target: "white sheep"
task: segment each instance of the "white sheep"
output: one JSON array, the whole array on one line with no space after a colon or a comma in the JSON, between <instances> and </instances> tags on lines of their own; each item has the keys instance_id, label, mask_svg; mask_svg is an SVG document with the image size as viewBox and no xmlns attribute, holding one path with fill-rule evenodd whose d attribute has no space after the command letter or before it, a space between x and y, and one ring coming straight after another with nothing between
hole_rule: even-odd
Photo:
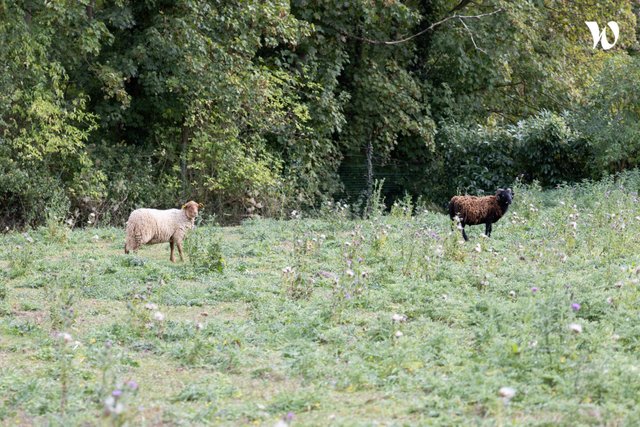
<instances>
[{"instance_id":1,"label":"white sheep","mask_svg":"<svg viewBox=\"0 0 640 427\"><path fill-rule=\"evenodd\" d=\"M135 251L142 245L147 244L170 243L170 261L175 263L174 252L174 244L177 246L181 261L183 261L182 242L185 236L187 230L193 228L195 220L198 214L198 209L204 206L193 201L189 201L179 209L160 210L143 208L134 210L129 217L126 228L126 239L124 251L127 255L131 250Z\"/></svg>"}]
</instances>

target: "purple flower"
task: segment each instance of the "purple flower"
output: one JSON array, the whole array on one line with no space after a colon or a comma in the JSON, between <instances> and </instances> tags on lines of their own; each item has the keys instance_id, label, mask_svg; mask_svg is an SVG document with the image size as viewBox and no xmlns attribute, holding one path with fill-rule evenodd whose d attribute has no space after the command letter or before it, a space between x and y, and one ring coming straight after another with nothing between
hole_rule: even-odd
<instances>
[{"instance_id":1,"label":"purple flower","mask_svg":"<svg viewBox=\"0 0 640 427\"><path fill-rule=\"evenodd\" d=\"M285 420L290 423L294 418L294 416L295 416L293 412L288 412L286 416L285 415Z\"/></svg>"},{"instance_id":2,"label":"purple flower","mask_svg":"<svg viewBox=\"0 0 640 427\"><path fill-rule=\"evenodd\" d=\"M347 300L351 299L351 294L347 292L345 295L345 297Z\"/></svg>"},{"instance_id":3,"label":"purple flower","mask_svg":"<svg viewBox=\"0 0 640 427\"><path fill-rule=\"evenodd\" d=\"M135 390L138 388L138 384L135 380L131 380L127 382L127 385L130 389Z\"/></svg>"},{"instance_id":4,"label":"purple flower","mask_svg":"<svg viewBox=\"0 0 640 427\"><path fill-rule=\"evenodd\" d=\"M123 390L117 389L112 392L112 396L117 397L121 396L123 392L121 391Z\"/></svg>"},{"instance_id":5,"label":"purple flower","mask_svg":"<svg viewBox=\"0 0 640 427\"><path fill-rule=\"evenodd\" d=\"M532 293L536 294L534 293L538 292L539 288L536 287L532 287L531 289Z\"/></svg>"},{"instance_id":6,"label":"purple flower","mask_svg":"<svg viewBox=\"0 0 640 427\"><path fill-rule=\"evenodd\" d=\"M581 306L579 303L573 303L572 302L571 307L573 311L577 311L580 310Z\"/></svg>"}]
</instances>

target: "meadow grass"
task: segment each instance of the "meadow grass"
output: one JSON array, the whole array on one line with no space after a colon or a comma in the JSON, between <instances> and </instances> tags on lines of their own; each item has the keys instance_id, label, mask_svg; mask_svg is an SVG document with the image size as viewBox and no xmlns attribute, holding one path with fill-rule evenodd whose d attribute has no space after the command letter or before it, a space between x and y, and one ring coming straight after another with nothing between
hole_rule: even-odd
<instances>
[{"instance_id":1,"label":"meadow grass","mask_svg":"<svg viewBox=\"0 0 640 427\"><path fill-rule=\"evenodd\" d=\"M58 225L0 235L0 418L3 424L271 425L284 418L292 425L634 425L640 424L639 298L640 242L639 174L633 171L618 178L543 191L535 187L515 187L515 203L488 238L482 237L483 227L471 227L467 244L445 214L413 208L408 200L385 216L376 212L367 220L353 219L345 207L325 206L319 218L298 218L286 221L246 220L241 226L221 228L202 224L186 238L188 262L170 264L167 245L147 246L134 255L123 255L124 230L104 228L69 231Z\"/></svg>"}]
</instances>

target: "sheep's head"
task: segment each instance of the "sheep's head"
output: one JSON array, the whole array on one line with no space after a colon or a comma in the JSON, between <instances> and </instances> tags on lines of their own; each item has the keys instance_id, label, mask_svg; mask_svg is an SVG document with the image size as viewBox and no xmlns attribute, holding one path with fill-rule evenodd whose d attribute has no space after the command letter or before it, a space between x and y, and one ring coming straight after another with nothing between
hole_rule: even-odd
<instances>
[{"instance_id":1,"label":"sheep's head","mask_svg":"<svg viewBox=\"0 0 640 427\"><path fill-rule=\"evenodd\" d=\"M198 215L198 210L203 207L203 205L194 201L190 201L188 202L181 207L185 211L185 215L190 219L195 219Z\"/></svg>"},{"instance_id":2,"label":"sheep's head","mask_svg":"<svg viewBox=\"0 0 640 427\"><path fill-rule=\"evenodd\" d=\"M513 200L514 194L511 188L505 189L507 190L499 188L496 193L495 195L498 201L501 205L505 205L507 206L511 204Z\"/></svg>"}]
</instances>

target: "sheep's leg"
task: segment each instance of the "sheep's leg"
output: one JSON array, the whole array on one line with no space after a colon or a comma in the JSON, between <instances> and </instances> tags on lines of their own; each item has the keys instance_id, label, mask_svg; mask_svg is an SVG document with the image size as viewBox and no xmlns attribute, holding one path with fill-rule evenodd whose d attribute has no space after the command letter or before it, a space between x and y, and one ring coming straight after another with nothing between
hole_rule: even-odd
<instances>
[{"instance_id":1,"label":"sheep's leg","mask_svg":"<svg viewBox=\"0 0 640 427\"><path fill-rule=\"evenodd\" d=\"M174 251L174 241L172 237L169 241L170 245L170 260L171 262L175 262Z\"/></svg>"},{"instance_id":2,"label":"sheep's leg","mask_svg":"<svg viewBox=\"0 0 640 427\"><path fill-rule=\"evenodd\" d=\"M464 228L465 226L466 225L462 224L462 234L465 241L468 241L469 240Z\"/></svg>"},{"instance_id":3,"label":"sheep's leg","mask_svg":"<svg viewBox=\"0 0 640 427\"><path fill-rule=\"evenodd\" d=\"M488 237L490 237L492 229L492 224L493 223L489 222L487 223L486 224L486 228L485 235Z\"/></svg>"},{"instance_id":4,"label":"sheep's leg","mask_svg":"<svg viewBox=\"0 0 640 427\"><path fill-rule=\"evenodd\" d=\"M184 262L183 256L182 245L182 241L177 241L179 242L176 242L179 254L182 263L183 262Z\"/></svg>"}]
</instances>

